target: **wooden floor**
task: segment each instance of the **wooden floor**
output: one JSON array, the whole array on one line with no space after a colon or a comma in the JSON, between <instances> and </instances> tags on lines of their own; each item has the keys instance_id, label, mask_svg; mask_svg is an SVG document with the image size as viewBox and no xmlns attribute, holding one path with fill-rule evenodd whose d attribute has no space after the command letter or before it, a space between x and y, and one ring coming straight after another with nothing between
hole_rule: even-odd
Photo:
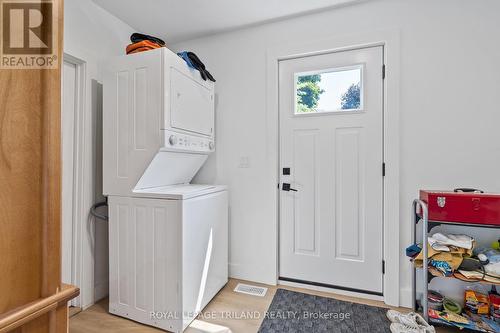
<instances>
[{"instance_id":1,"label":"wooden floor","mask_svg":"<svg viewBox=\"0 0 500 333\"><path fill-rule=\"evenodd\" d=\"M264 285L269 289L266 297L257 297L234 292L233 290L238 282L245 282L232 279L209 304L205 309L205 313L216 313L215 318L195 320L185 332L190 333L257 333L263 318L248 319L230 318L232 315L257 311L262 314L267 310L278 287ZM70 318L70 333L104 333L127 332L142 332L147 333L164 332L108 313L108 301L104 300L90 308L77 314ZM360 299L323 292L307 290L292 287L280 286L282 288L332 298L388 308L383 302ZM458 332L454 330L437 329L438 333L451 332ZM246 282L255 285L260 285L252 282ZM403 311L409 311L406 309L397 309Z\"/></svg>"},{"instance_id":2,"label":"wooden floor","mask_svg":"<svg viewBox=\"0 0 500 333\"><path fill-rule=\"evenodd\" d=\"M72 317L81 312L81 308L80 307L76 307L70 306L68 310L68 316L71 317Z\"/></svg>"}]
</instances>

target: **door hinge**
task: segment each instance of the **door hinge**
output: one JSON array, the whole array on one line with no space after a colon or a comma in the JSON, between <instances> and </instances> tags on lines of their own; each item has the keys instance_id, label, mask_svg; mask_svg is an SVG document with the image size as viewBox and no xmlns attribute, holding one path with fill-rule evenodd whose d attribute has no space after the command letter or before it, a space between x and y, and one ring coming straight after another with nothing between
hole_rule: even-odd
<instances>
[{"instance_id":1,"label":"door hinge","mask_svg":"<svg viewBox=\"0 0 500 333\"><path fill-rule=\"evenodd\" d=\"M386 66L387 65L383 64L382 69L382 78L385 79L386 75Z\"/></svg>"},{"instance_id":2,"label":"door hinge","mask_svg":"<svg viewBox=\"0 0 500 333\"><path fill-rule=\"evenodd\" d=\"M385 260L382 260L382 273L385 274Z\"/></svg>"},{"instance_id":3,"label":"door hinge","mask_svg":"<svg viewBox=\"0 0 500 333\"><path fill-rule=\"evenodd\" d=\"M382 176L385 177L386 175L386 166L385 161L382 165Z\"/></svg>"}]
</instances>

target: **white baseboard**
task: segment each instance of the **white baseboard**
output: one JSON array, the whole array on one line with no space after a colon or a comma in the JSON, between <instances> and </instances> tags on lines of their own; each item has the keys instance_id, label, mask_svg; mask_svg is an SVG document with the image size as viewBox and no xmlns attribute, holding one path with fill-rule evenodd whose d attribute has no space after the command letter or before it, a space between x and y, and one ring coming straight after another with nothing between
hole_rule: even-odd
<instances>
[{"instance_id":1,"label":"white baseboard","mask_svg":"<svg viewBox=\"0 0 500 333\"><path fill-rule=\"evenodd\" d=\"M403 288L401 289L400 290L400 307L411 308L412 308L412 289L410 288Z\"/></svg>"},{"instance_id":2,"label":"white baseboard","mask_svg":"<svg viewBox=\"0 0 500 333\"><path fill-rule=\"evenodd\" d=\"M276 277L269 274L261 270L250 268L240 265L229 263L229 277L231 278L249 281L270 285L277 285L277 281Z\"/></svg>"},{"instance_id":3,"label":"white baseboard","mask_svg":"<svg viewBox=\"0 0 500 333\"><path fill-rule=\"evenodd\" d=\"M105 298L109 295L109 283L108 281L104 281L95 285L94 292L94 303L96 303L101 300Z\"/></svg>"}]
</instances>

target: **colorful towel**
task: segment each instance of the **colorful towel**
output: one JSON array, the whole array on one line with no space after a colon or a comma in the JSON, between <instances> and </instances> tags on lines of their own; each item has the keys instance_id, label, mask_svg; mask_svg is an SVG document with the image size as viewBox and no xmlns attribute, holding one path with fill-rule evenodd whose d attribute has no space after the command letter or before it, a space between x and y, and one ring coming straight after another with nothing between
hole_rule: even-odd
<instances>
[{"instance_id":1,"label":"colorful towel","mask_svg":"<svg viewBox=\"0 0 500 333\"><path fill-rule=\"evenodd\" d=\"M162 47L162 46L156 43L152 42L148 40L144 40L136 43L130 44L126 47L126 53L129 54L151 50L156 49Z\"/></svg>"}]
</instances>

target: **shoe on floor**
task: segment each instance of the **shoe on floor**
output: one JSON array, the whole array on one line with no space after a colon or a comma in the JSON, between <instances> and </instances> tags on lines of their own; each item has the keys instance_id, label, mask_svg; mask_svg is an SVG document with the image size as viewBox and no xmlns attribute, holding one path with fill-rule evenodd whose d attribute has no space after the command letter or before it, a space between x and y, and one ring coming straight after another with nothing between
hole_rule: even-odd
<instances>
[{"instance_id":1,"label":"shoe on floor","mask_svg":"<svg viewBox=\"0 0 500 333\"><path fill-rule=\"evenodd\" d=\"M409 314L419 326L424 327L426 333L434 333L436 332L434 327L427 323L423 317L419 314L413 312Z\"/></svg>"},{"instance_id":2,"label":"shoe on floor","mask_svg":"<svg viewBox=\"0 0 500 333\"><path fill-rule=\"evenodd\" d=\"M402 322L402 318L407 317L407 315L395 310L388 310L386 313L387 318L392 322L390 323L400 323Z\"/></svg>"},{"instance_id":3,"label":"shoe on floor","mask_svg":"<svg viewBox=\"0 0 500 333\"><path fill-rule=\"evenodd\" d=\"M434 327L430 325L426 322L422 316L414 312L411 312L407 314L404 314L398 311L394 310L388 310L386 314L388 319L393 323L400 324L408 328L408 329L413 329L408 332L414 332L412 330L421 329L416 331L415 332L432 333L436 333ZM396 329L403 329L399 325ZM405 332L404 330L400 332Z\"/></svg>"},{"instance_id":4,"label":"shoe on floor","mask_svg":"<svg viewBox=\"0 0 500 333\"><path fill-rule=\"evenodd\" d=\"M406 324L412 325L413 324L418 324L415 318L416 313L412 312L405 314L395 310L388 310L386 313L387 318L393 323Z\"/></svg>"},{"instance_id":5,"label":"shoe on floor","mask_svg":"<svg viewBox=\"0 0 500 333\"><path fill-rule=\"evenodd\" d=\"M393 323L390 325L390 329L392 333L426 333L425 328L418 326L420 325L413 324L415 325L410 325L398 323Z\"/></svg>"}]
</instances>

